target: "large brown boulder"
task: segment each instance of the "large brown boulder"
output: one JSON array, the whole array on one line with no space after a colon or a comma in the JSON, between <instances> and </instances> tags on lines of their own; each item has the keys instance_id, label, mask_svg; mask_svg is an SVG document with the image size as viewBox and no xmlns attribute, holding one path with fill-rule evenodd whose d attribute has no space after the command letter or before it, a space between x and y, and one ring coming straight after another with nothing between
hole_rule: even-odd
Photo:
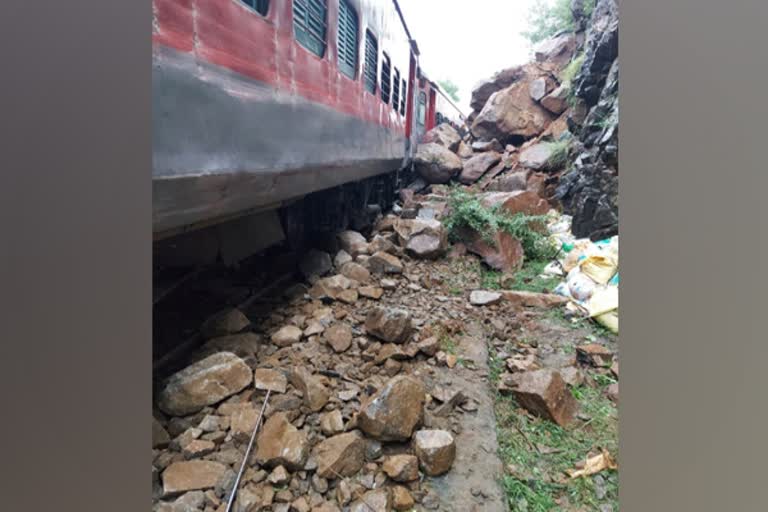
<instances>
[{"instance_id":1,"label":"large brown boulder","mask_svg":"<svg viewBox=\"0 0 768 512\"><path fill-rule=\"evenodd\" d=\"M414 430L422 421L426 396L424 388L421 382L410 376L403 375L392 378L389 382L362 404L358 419L358 427L369 436L382 441L406 441L410 438Z\"/></svg>"},{"instance_id":2,"label":"large brown boulder","mask_svg":"<svg viewBox=\"0 0 768 512\"><path fill-rule=\"evenodd\" d=\"M365 461L365 450L366 444L362 435L357 431L332 436L321 442L313 449L312 454L318 466L317 473L320 477L330 479L355 475L362 467Z\"/></svg>"},{"instance_id":3,"label":"large brown boulder","mask_svg":"<svg viewBox=\"0 0 768 512\"><path fill-rule=\"evenodd\" d=\"M531 191L515 191L513 192L493 192L485 193L480 196L480 200L483 205L488 207L499 206L505 212L510 215L521 213L528 215L545 215L549 210L549 204L537 194Z\"/></svg>"},{"instance_id":4,"label":"large brown boulder","mask_svg":"<svg viewBox=\"0 0 768 512\"><path fill-rule=\"evenodd\" d=\"M423 259L434 259L443 255L448 247L448 236L447 231L443 226L441 222L433 219L399 219L395 222L394 229L398 237L398 241L405 249L407 253L413 257Z\"/></svg>"},{"instance_id":5,"label":"large brown boulder","mask_svg":"<svg viewBox=\"0 0 768 512\"><path fill-rule=\"evenodd\" d=\"M555 155L556 145L547 141L530 146L521 152L519 159L519 162L523 167L535 170L545 170L549 168L551 160Z\"/></svg>"},{"instance_id":6,"label":"large brown boulder","mask_svg":"<svg viewBox=\"0 0 768 512\"><path fill-rule=\"evenodd\" d=\"M526 71L524 66L518 66L505 69L497 73L492 77L477 84L472 91L470 106L475 112L480 112L483 108L490 97L496 92L508 87L525 76Z\"/></svg>"},{"instance_id":7,"label":"large brown boulder","mask_svg":"<svg viewBox=\"0 0 768 512\"><path fill-rule=\"evenodd\" d=\"M583 35L578 35L569 32L552 37L541 42L534 48L534 56L537 62L542 63L546 62L548 65L552 66L554 70L558 71L563 68L569 63L575 52L580 39L583 39Z\"/></svg>"},{"instance_id":8,"label":"large brown boulder","mask_svg":"<svg viewBox=\"0 0 768 512\"><path fill-rule=\"evenodd\" d=\"M220 352L195 363L171 376L160 393L158 407L167 414L174 416L183 416L197 412L206 406L214 404L242 390L252 382L253 372L243 360L230 352Z\"/></svg>"},{"instance_id":9,"label":"large brown boulder","mask_svg":"<svg viewBox=\"0 0 768 512\"><path fill-rule=\"evenodd\" d=\"M435 143L426 143L418 146L414 161L415 171L426 181L431 184L440 184L447 183L450 179L461 171L463 166L460 158L454 153L442 145Z\"/></svg>"},{"instance_id":10,"label":"large brown boulder","mask_svg":"<svg viewBox=\"0 0 768 512\"><path fill-rule=\"evenodd\" d=\"M508 87L493 94L486 103L482 110L473 123L471 129L472 133L476 138L488 140L495 138L504 143L509 142L513 136L521 136L527 138L536 136L542 133L554 118L553 114L534 101L529 94L529 80L521 80Z\"/></svg>"},{"instance_id":11,"label":"large brown boulder","mask_svg":"<svg viewBox=\"0 0 768 512\"><path fill-rule=\"evenodd\" d=\"M481 257L484 263L493 269L500 270L506 273L511 273L521 268L524 262L524 250L520 241L507 232L501 231L491 235L489 240L482 234L468 228L461 228L458 235L465 243L467 250Z\"/></svg>"},{"instance_id":12,"label":"large brown boulder","mask_svg":"<svg viewBox=\"0 0 768 512\"><path fill-rule=\"evenodd\" d=\"M441 123L426 133L424 137L424 143L434 143L442 146L453 152L456 152L461 142L461 137L457 131L448 123Z\"/></svg>"},{"instance_id":13,"label":"large brown boulder","mask_svg":"<svg viewBox=\"0 0 768 512\"><path fill-rule=\"evenodd\" d=\"M291 424L284 412L276 412L263 425L257 439L257 449L255 457L258 464L274 467L281 465L291 470L302 470L310 451L306 435Z\"/></svg>"},{"instance_id":14,"label":"large brown boulder","mask_svg":"<svg viewBox=\"0 0 768 512\"><path fill-rule=\"evenodd\" d=\"M412 333L411 316L407 311L401 309L377 307L371 310L368 314L365 321L365 329L368 334L387 342L394 343L405 343Z\"/></svg>"},{"instance_id":15,"label":"large brown boulder","mask_svg":"<svg viewBox=\"0 0 768 512\"><path fill-rule=\"evenodd\" d=\"M218 462L197 460L195 461L188 461L176 462L170 465L162 474L163 486L163 495L168 497L176 495L189 491L210 489L214 488L227 469L225 465Z\"/></svg>"},{"instance_id":16,"label":"large brown boulder","mask_svg":"<svg viewBox=\"0 0 768 512\"><path fill-rule=\"evenodd\" d=\"M492 151L488 151L476 155L466 161L462 171L458 179L462 184L469 185L481 178L487 171L501 160L501 156L498 152Z\"/></svg>"},{"instance_id":17,"label":"large brown boulder","mask_svg":"<svg viewBox=\"0 0 768 512\"><path fill-rule=\"evenodd\" d=\"M562 427L566 427L573 419L578 409L578 403L571 393L559 372L553 369L543 369L513 375L508 384L517 402L523 407L532 413L554 422Z\"/></svg>"},{"instance_id":18,"label":"large brown boulder","mask_svg":"<svg viewBox=\"0 0 768 512\"><path fill-rule=\"evenodd\" d=\"M570 87L566 84L562 84L540 100L541 105L554 114L562 114L568 107L568 98L570 91Z\"/></svg>"}]
</instances>

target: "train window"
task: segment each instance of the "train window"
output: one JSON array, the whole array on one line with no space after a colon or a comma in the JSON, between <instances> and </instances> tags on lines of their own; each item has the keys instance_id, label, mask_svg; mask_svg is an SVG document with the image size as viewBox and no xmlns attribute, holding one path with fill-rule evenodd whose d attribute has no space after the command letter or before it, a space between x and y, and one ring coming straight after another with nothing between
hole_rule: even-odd
<instances>
[{"instance_id":1,"label":"train window","mask_svg":"<svg viewBox=\"0 0 768 512\"><path fill-rule=\"evenodd\" d=\"M340 71L349 77L355 79L357 60L358 62L358 21L356 13L351 5L345 0L340 0L339 5L338 44L338 63Z\"/></svg>"},{"instance_id":2,"label":"train window","mask_svg":"<svg viewBox=\"0 0 768 512\"><path fill-rule=\"evenodd\" d=\"M394 67L393 78L392 101L393 108L396 113L399 107L400 95L399 97L400 89L400 73L398 69Z\"/></svg>"},{"instance_id":3,"label":"train window","mask_svg":"<svg viewBox=\"0 0 768 512\"><path fill-rule=\"evenodd\" d=\"M297 41L305 47L320 57L324 56L326 45L327 17L327 4L326 0L293 0L293 6L294 30Z\"/></svg>"},{"instance_id":4,"label":"train window","mask_svg":"<svg viewBox=\"0 0 768 512\"><path fill-rule=\"evenodd\" d=\"M269 6L269 0L240 0L261 15L266 16L268 12Z\"/></svg>"},{"instance_id":5,"label":"train window","mask_svg":"<svg viewBox=\"0 0 768 512\"><path fill-rule=\"evenodd\" d=\"M365 59L364 76L365 87L371 94L375 94L377 81L377 71L378 61L377 63L378 51L377 40L370 31L366 31Z\"/></svg>"},{"instance_id":6,"label":"train window","mask_svg":"<svg viewBox=\"0 0 768 512\"><path fill-rule=\"evenodd\" d=\"M407 84L405 79L403 79L402 82L401 93L400 112L403 117L406 113L407 90Z\"/></svg>"},{"instance_id":7,"label":"train window","mask_svg":"<svg viewBox=\"0 0 768 512\"><path fill-rule=\"evenodd\" d=\"M390 99L391 85L391 64L389 56L384 52L383 57L381 77L381 97L383 102L388 104Z\"/></svg>"},{"instance_id":8,"label":"train window","mask_svg":"<svg viewBox=\"0 0 768 512\"><path fill-rule=\"evenodd\" d=\"M419 93L418 110L417 115L418 125L424 126L426 119L426 93L422 91Z\"/></svg>"}]
</instances>

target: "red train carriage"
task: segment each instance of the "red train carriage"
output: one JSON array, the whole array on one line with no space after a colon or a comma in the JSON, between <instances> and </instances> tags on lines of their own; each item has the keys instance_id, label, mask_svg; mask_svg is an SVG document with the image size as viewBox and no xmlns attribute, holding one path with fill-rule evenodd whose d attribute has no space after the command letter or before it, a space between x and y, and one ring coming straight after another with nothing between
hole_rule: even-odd
<instances>
[{"instance_id":1,"label":"red train carriage","mask_svg":"<svg viewBox=\"0 0 768 512\"><path fill-rule=\"evenodd\" d=\"M435 123L438 91L419 71L419 54L396 0L153 0L153 229L157 255L167 263L201 263L221 256L226 262L235 261L307 227L325 223L329 228L345 227L349 220L372 204L386 206L397 186L398 171L408 167L415 143Z\"/></svg>"}]
</instances>

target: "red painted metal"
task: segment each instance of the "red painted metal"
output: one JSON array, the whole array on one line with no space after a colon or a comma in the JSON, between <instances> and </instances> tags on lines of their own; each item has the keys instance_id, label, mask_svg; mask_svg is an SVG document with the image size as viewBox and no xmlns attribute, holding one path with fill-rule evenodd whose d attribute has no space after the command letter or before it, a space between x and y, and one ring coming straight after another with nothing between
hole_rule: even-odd
<instances>
[{"instance_id":1,"label":"red painted metal","mask_svg":"<svg viewBox=\"0 0 768 512\"><path fill-rule=\"evenodd\" d=\"M428 85L429 95L427 113L426 126L426 130L428 131L435 127L436 121L436 92L434 88L430 82Z\"/></svg>"},{"instance_id":2,"label":"red painted metal","mask_svg":"<svg viewBox=\"0 0 768 512\"><path fill-rule=\"evenodd\" d=\"M271 0L268 14L263 17L238 0L153 0L154 21L153 44L196 55L198 60L221 67L342 112L402 132L406 132L406 118L395 108L382 102L379 96L365 93L361 77L365 30L370 29L379 41L379 77L383 51L391 57L392 66L404 71L410 63L410 41L392 0L349 0L359 16L358 61L355 81L341 73L337 65L337 32L339 11L338 0L328 0L327 46L324 57L318 57L296 41L293 32L292 1Z\"/></svg>"},{"instance_id":3,"label":"red painted metal","mask_svg":"<svg viewBox=\"0 0 768 512\"><path fill-rule=\"evenodd\" d=\"M407 86L408 96L407 94L406 115L406 137L410 140L413 129L413 99L415 94L416 72L416 59L412 52L409 61L409 72Z\"/></svg>"}]
</instances>

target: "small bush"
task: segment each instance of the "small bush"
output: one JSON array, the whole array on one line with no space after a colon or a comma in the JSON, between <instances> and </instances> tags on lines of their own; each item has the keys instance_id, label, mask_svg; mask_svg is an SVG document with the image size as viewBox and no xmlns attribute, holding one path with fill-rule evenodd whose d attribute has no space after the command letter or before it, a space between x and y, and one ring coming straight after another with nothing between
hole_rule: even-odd
<instances>
[{"instance_id":1,"label":"small bush","mask_svg":"<svg viewBox=\"0 0 768 512\"><path fill-rule=\"evenodd\" d=\"M561 83L571 83L580 69L584 61L585 57L584 51L571 60L567 66L561 71L559 76Z\"/></svg>"},{"instance_id":2,"label":"small bush","mask_svg":"<svg viewBox=\"0 0 768 512\"><path fill-rule=\"evenodd\" d=\"M498 207L488 208L481 203L478 197L459 187L454 187L451 191L448 204L450 212L444 223L452 239L457 240L459 231L463 228L469 228L481 234L488 243L494 243L494 235L500 231L506 232L520 241L525 252L526 258L533 260L551 260L557 253L557 249L546 235L532 228L538 223L544 224L547 219L546 215L533 216L520 213L513 215L509 215Z\"/></svg>"},{"instance_id":3,"label":"small bush","mask_svg":"<svg viewBox=\"0 0 768 512\"><path fill-rule=\"evenodd\" d=\"M547 162L547 167L554 170L563 168L566 164L568 159L569 141L567 140L559 140L551 143L552 154Z\"/></svg>"}]
</instances>

